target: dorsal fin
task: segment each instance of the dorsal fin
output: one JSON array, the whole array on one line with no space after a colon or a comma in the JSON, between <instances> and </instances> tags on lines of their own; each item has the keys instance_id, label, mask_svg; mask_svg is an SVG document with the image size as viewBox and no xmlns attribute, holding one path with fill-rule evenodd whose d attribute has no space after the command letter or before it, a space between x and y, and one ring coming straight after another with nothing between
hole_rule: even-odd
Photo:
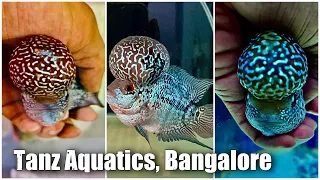
<instances>
[{"instance_id":1,"label":"dorsal fin","mask_svg":"<svg viewBox=\"0 0 320 180\"><path fill-rule=\"evenodd\" d=\"M190 91L190 99L195 103L199 102L202 98L206 92L213 84L213 80L211 79L198 79L190 75L189 73L182 69L176 66L173 65L168 68L167 73L172 75L178 79L179 79L180 83L182 83L187 89L189 93Z\"/></svg>"}]
</instances>

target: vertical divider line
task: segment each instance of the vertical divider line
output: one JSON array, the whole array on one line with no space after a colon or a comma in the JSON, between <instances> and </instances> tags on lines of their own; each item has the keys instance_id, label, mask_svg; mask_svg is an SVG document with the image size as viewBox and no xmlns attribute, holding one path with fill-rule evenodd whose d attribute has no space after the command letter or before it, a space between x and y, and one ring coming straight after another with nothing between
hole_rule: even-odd
<instances>
[{"instance_id":1,"label":"vertical divider line","mask_svg":"<svg viewBox=\"0 0 320 180\"><path fill-rule=\"evenodd\" d=\"M212 38L213 46L213 52L212 50L213 54L213 107L214 105L213 110L213 153L215 153L215 148L216 150L215 145L216 147L215 141L216 143L215 138L215 131L216 133L215 126L215 116L216 118L215 113L215 1L212 1L213 5L212 12L213 10L213 19L212 17L213 23L212 21L213 27L212 25L213 29L213 32L212 30L213 36L213 40ZM215 173L213 173L213 178L215 178Z\"/></svg>"},{"instance_id":2,"label":"vertical divider line","mask_svg":"<svg viewBox=\"0 0 320 180\"><path fill-rule=\"evenodd\" d=\"M320 151L319 150L319 146L320 142L319 135L320 131L318 127L317 130L318 128L318 138L317 136L318 142L318 148L317 146L318 153L318 155ZM320 28L319 23L319 17L320 19L319 10L319 6L320 8L319 3L319 1L317 1L318 11L318 29ZM320 171L319 173L320 166L319 159L320 161L319 154L318 157L318 178L320 175ZM318 94L320 93L319 86L320 81L318 78ZM319 74L320 67L319 62L318 65L318 72ZM318 49L318 59L320 58L319 51ZM320 101L318 97L318 105ZM319 35L318 37L318 43L319 41Z\"/></svg>"},{"instance_id":3,"label":"vertical divider line","mask_svg":"<svg viewBox=\"0 0 320 180\"><path fill-rule=\"evenodd\" d=\"M0 175L1 179L3 177L2 174L3 176L2 171L2 156L3 158L2 154L3 156L2 149L3 149L2 146L3 148L2 143L2 139L1 137L0 144L1 145L0 152L0 166L1 170ZM1 39L2 37L2 18L0 18L0 23L1 31L0 35L1 33ZM1 60L3 55L2 48L3 50L2 46L2 42L0 46L1 48ZM2 10L3 2L1 2L0 7L1 10L0 11L2 15ZM0 128L2 133L3 128L2 130L2 123L0 123ZM3 64L2 59L0 64L1 70L2 68L2 62ZM2 93L2 84L1 82L0 89ZM3 75L3 72L1 72L1 79ZM1 92L0 98L2 99L2 94ZM0 111L1 111L1 115L2 113L2 109ZM4 116L2 114L2 119Z\"/></svg>"},{"instance_id":4,"label":"vertical divider line","mask_svg":"<svg viewBox=\"0 0 320 180\"><path fill-rule=\"evenodd\" d=\"M107 88L108 77L107 73L108 65L107 46L107 33L108 25L107 18L108 20L107 13L107 1L104 1L105 5L105 33L105 52L105 89L106 87ZM107 153L107 143L108 145L107 138L108 125L108 121L107 104L107 98L105 98L105 153ZM107 171L105 171L105 179L107 179ZM106 89L105 90L104 93L106 93Z\"/></svg>"}]
</instances>

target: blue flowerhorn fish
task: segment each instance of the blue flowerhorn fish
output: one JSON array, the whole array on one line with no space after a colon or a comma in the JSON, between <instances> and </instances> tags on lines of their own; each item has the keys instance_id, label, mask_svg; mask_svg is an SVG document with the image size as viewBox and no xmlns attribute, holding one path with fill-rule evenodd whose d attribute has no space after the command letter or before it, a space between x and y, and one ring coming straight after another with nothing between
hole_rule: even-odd
<instances>
[{"instance_id":1,"label":"blue flowerhorn fish","mask_svg":"<svg viewBox=\"0 0 320 180\"><path fill-rule=\"evenodd\" d=\"M238 70L238 75L241 85L249 91L246 97L246 116L251 125L267 136L272 136L278 134L283 134L291 131L297 128L304 119L306 112L302 88L306 82L308 72L307 59L305 53L301 47L293 38L289 37L282 33L274 31L265 31L256 35L242 53L239 59Z\"/></svg>"},{"instance_id":2,"label":"blue flowerhorn fish","mask_svg":"<svg viewBox=\"0 0 320 180\"><path fill-rule=\"evenodd\" d=\"M176 66L170 66L167 70L163 72L156 82L148 86L139 87L130 81L117 79L108 86L107 95L108 104L123 124L130 126L134 126L139 133L149 142L147 131L157 135L158 139L167 142L182 140L186 140L210 149L212 148L202 143L195 138L195 133L204 138L209 138L213 137L213 105L209 104L202 106L196 106L200 99L201 100L203 96L213 83L212 79L197 79L190 75L182 69Z\"/></svg>"}]
</instances>

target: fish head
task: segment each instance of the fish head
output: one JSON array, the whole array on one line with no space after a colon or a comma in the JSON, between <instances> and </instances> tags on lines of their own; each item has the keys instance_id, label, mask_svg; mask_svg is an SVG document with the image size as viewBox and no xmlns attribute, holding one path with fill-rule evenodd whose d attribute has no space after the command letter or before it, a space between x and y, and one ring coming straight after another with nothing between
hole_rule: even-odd
<instances>
[{"instance_id":1,"label":"fish head","mask_svg":"<svg viewBox=\"0 0 320 180\"><path fill-rule=\"evenodd\" d=\"M148 109L145 103L147 99L142 95L145 93L139 94L142 88L139 88L134 84L126 80L122 80L116 79L107 87L107 102L112 110L123 124L130 126L135 126L139 124L143 121L143 113L147 111Z\"/></svg>"},{"instance_id":2,"label":"fish head","mask_svg":"<svg viewBox=\"0 0 320 180\"><path fill-rule=\"evenodd\" d=\"M260 131L267 136L272 136L278 134L283 134L291 131L297 128L304 118L306 113L305 104L303 97L303 92L301 89L290 95L286 97L281 100L274 100L270 101L260 100L253 96L252 94L248 93L246 100L246 116L251 125Z\"/></svg>"},{"instance_id":3,"label":"fish head","mask_svg":"<svg viewBox=\"0 0 320 180\"><path fill-rule=\"evenodd\" d=\"M67 91L64 96L58 99L53 99L42 97L35 97L26 92L22 92L22 101L26 112L29 117L34 120L39 122L40 123L44 126L51 126L57 123L57 122L65 119L68 118L69 113L68 108L69 97Z\"/></svg>"},{"instance_id":4,"label":"fish head","mask_svg":"<svg viewBox=\"0 0 320 180\"><path fill-rule=\"evenodd\" d=\"M116 79L107 87L107 101L111 109L115 109L116 107L126 109L131 107L137 99L137 89L136 85L126 80L122 80Z\"/></svg>"}]
</instances>

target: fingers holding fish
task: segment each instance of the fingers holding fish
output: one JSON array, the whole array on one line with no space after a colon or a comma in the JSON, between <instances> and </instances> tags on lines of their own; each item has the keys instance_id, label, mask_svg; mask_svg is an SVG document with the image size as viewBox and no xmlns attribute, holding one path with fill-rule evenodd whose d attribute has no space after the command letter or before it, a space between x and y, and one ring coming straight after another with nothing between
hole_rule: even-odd
<instances>
[{"instance_id":1,"label":"fingers holding fish","mask_svg":"<svg viewBox=\"0 0 320 180\"><path fill-rule=\"evenodd\" d=\"M314 132L316 128L316 126L315 121L308 117L304 119L304 120L299 127L298 127L291 132L290 133L294 138L299 139L308 139L314 136Z\"/></svg>"},{"instance_id":2,"label":"fingers holding fish","mask_svg":"<svg viewBox=\"0 0 320 180\"><path fill-rule=\"evenodd\" d=\"M61 132L65 125L66 124L62 121L59 122L53 126L46 126L42 127L41 131L37 133L38 136L44 138L49 138L54 137Z\"/></svg>"},{"instance_id":3,"label":"fingers holding fish","mask_svg":"<svg viewBox=\"0 0 320 180\"><path fill-rule=\"evenodd\" d=\"M314 99L306 105L306 108L308 112L316 115L318 114L318 97L317 97Z\"/></svg>"},{"instance_id":4,"label":"fingers holding fish","mask_svg":"<svg viewBox=\"0 0 320 180\"><path fill-rule=\"evenodd\" d=\"M70 111L69 117L76 120L83 121L88 121L88 122L96 120L98 116L96 112L90 107L82 107L84 108L80 108L76 110Z\"/></svg>"},{"instance_id":5,"label":"fingers holding fish","mask_svg":"<svg viewBox=\"0 0 320 180\"><path fill-rule=\"evenodd\" d=\"M254 142L261 147L268 148L280 148L278 147L285 148L290 148L295 146L301 141L299 140L309 139L313 137L314 135L314 131L316 127L316 123L311 118L307 117L306 117L299 127L294 130L293 131L286 134L279 135L275 136L265 136L261 134L258 136L254 137Z\"/></svg>"},{"instance_id":6,"label":"fingers holding fish","mask_svg":"<svg viewBox=\"0 0 320 180\"><path fill-rule=\"evenodd\" d=\"M307 104L311 101L315 99L318 95L318 79L315 78L311 76L309 76L306 82L305 86L303 86L304 96L305 101Z\"/></svg>"},{"instance_id":7,"label":"fingers holding fish","mask_svg":"<svg viewBox=\"0 0 320 180\"><path fill-rule=\"evenodd\" d=\"M21 114L16 114L11 120L14 125L21 131L25 133L36 133L40 131L42 127L40 123L33 120L28 117L26 113L19 113Z\"/></svg>"},{"instance_id":8,"label":"fingers holding fish","mask_svg":"<svg viewBox=\"0 0 320 180\"><path fill-rule=\"evenodd\" d=\"M80 135L81 134L81 130L75 126L70 124L65 124L64 128L62 130L57 136L61 138L74 138Z\"/></svg>"},{"instance_id":9,"label":"fingers holding fish","mask_svg":"<svg viewBox=\"0 0 320 180\"><path fill-rule=\"evenodd\" d=\"M257 145L266 149L279 148L291 148L295 146L296 145L296 141L295 138L290 135L286 134L282 134L284 135L274 136L270 137L262 135L259 136L254 139L253 138L253 142Z\"/></svg>"}]
</instances>

